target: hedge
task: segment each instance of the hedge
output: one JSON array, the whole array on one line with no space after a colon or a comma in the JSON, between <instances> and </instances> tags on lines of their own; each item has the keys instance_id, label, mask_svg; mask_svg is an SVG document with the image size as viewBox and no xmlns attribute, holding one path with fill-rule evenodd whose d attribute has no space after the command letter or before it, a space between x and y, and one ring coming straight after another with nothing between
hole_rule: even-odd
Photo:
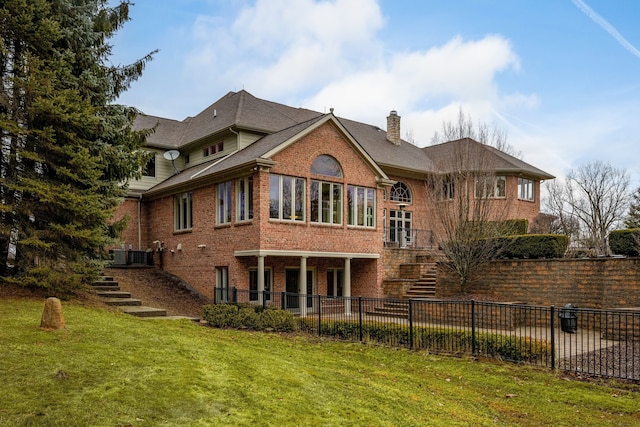
<instances>
[{"instance_id":1,"label":"hedge","mask_svg":"<svg viewBox=\"0 0 640 427\"><path fill-rule=\"evenodd\" d=\"M203 318L211 326L221 328L243 328L255 330L272 330L278 332L290 332L295 330L296 323L293 314L285 310L269 307L265 309L261 306L257 305L243 304L217 304L203 306Z\"/></svg>"},{"instance_id":2,"label":"hedge","mask_svg":"<svg viewBox=\"0 0 640 427\"><path fill-rule=\"evenodd\" d=\"M516 337L478 332L475 334L476 348L476 355L501 359L509 361L534 363L551 354L551 347L547 341L533 339L529 337ZM413 327L413 348L446 353L472 354L472 331L466 331L453 328L447 329L435 329L420 327ZM393 345L409 346L412 332L408 326L393 324L381 324L373 322L362 322L362 341ZM357 341L360 333L358 322L336 321L322 321L320 325L320 335L339 339ZM300 326L302 331L318 334L317 327L318 323L316 319L300 319Z\"/></svg>"},{"instance_id":3,"label":"hedge","mask_svg":"<svg viewBox=\"0 0 640 427\"><path fill-rule=\"evenodd\" d=\"M609 237L609 248L613 254L629 256L640 256L640 228L617 230L610 232Z\"/></svg>"},{"instance_id":4,"label":"hedge","mask_svg":"<svg viewBox=\"0 0 640 427\"><path fill-rule=\"evenodd\" d=\"M567 250L569 243L569 239L567 235L547 234L527 234L523 235L511 236L496 239L496 244L501 248L498 258L527 259L552 258L562 258Z\"/></svg>"}]
</instances>

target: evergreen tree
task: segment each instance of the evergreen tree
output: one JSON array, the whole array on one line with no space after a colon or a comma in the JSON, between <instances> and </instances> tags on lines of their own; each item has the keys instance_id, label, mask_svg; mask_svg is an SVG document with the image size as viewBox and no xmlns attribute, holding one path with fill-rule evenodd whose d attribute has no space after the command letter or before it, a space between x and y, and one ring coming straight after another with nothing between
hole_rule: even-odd
<instances>
[{"instance_id":1,"label":"evergreen tree","mask_svg":"<svg viewBox=\"0 0 640 427\"><path fill-rule=\"evenodd\" d=\"M632 197L632 201L630 205L628 215L625 221L625 226L628 228L640 228L640 188L638 188Z\"/></svg>"},{"instance_id":2,"label":"evergreen tree","mask_svg":"<svg viewBox=\"0 0 640 427\"><path fill-rule=\"evenodd\" d=\"M113 66L108 62L112 46L107 42L128 19L129 1L109 8L107 0L5 0L0 8L0 135L2 147L0 155L0 243L1 247L0 273L5 279L22 284L49 287L56 293L68 293L98 273L105 247L112 242L112 229L119 226L109 222L114 210L125 194L127 181L138 176L146 160L146 154L140 149L148 132L134 132L131 127L136 110L113 103L139 76L152 54L126 67Z\"/></svg>"}]
</instances>

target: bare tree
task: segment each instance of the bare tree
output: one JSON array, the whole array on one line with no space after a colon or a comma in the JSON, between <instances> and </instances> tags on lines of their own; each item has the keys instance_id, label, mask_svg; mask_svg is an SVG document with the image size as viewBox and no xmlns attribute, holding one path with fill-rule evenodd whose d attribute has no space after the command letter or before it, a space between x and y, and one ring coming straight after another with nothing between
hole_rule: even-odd
<instances>
[{"instance_id":1,"label":"bare tree","mask_svg":"<svg viewBox=\"0 0 640 427\"><path fill-rule=\"evenodd\" d=\"M434 223L440 246L447 259L445 265L459 276L461 292L466 293L470 282L480 266L491 260L503 249L496 243L495 238L505 235L507 214L509 209L506 194L506 176L496 176L490 151L482 144L470 139L463 139L449 143L448 155L441 158L443 162L441 172L432 176L427 180L426 201L431 210L431 219Z\"/></svg>"},{"instance_id":2,"label":"bare tree","mask_svg":"<svg viewBox=\"0 0 640 427\"><path fill-rule=\"evenodd\" d=\"M466 115L461 108L458 114L458 119L456 123L450 122L443 122L442 133L435 132L430 144L434 145L464 138L471 138L481 143L495 148L517 158L521 158L521 152L517 151L512 145L507 142L507 132L494 125L490 126L483 122L474 123L470 115Z\"/></svg>"},{"instance_id":3,"label":"bare tree","mask_svg":"<svg viewBox=\"0 0 640 427\"><path fill-rule=\"evenodd\" d=\"M629 190L630 180L628 173L624 170L615 168L609 164L601 161L595 161L583 165L576 169L569 172L564 182L553 182L547 186L549 196L545 204L545 209L550 213L559 217L563 227L563 231L571 237L573 241L594 249L598 255L608 255L609 251L606 239L609 232L622 222L631 199L631 195Z\"/></svg>"}]
</instances>

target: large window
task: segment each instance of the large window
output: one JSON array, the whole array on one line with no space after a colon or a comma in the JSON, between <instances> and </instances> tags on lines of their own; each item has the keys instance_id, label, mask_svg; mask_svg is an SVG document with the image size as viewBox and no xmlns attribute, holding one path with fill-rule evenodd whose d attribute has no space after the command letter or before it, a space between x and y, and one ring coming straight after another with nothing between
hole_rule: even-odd
<instances>
[{"instance_id":1,"label":"large window","mask_svg":"<svg viewBox=\"0 0 640 427\"><path fill-rule=\"evenodd\" d=\"M534 181L529 179L522 178L518 178L518 198L523 200L532 201L534 200Z\"/></svg>"},{"instance_id":2,"label":"large window","mask_svg":"<svg viewBox=\"0 0 640 427\"><path fill-rule=\"evenodd\" d=\"M475 198L502 198L506 197L506 176L502 176L494 176L478 177L475 181Z\"/></svg>"},{"instance_id":3,"label":"large window","mask_svg":"<svg viewBox=\"0 0 640 427\"><path fill-rule=\"evenodd\" d=\"M183 193L176 196L174 200L174 229L178 231L179 230L187 230L192 228L192 193Z\"/></svg>"},{"instance_id":4,"label":"large window","mask_svg":"<svg viewBox=\"0 0 640 427\"><path fill-rule=\"evenodd\" d=\"M253 218L253 177L247 177L236 180L236 217L237 221L247 221Z\"/></svg>"},{"instance_id":5,"label":"large window","mask_svg":"<svg viewBox=\"0 0 640 427\"><path fill-rule=\"evenodd\" d=\"M304 221L305 203L305 193L306 181L302 178L279 175L270 175L270 218L274 219L294 221Z\"/></svg>"},{"instance_id":6,"label":"large window","mask_svg":"<svg viewBox=\"0 0 640 427\"><path fill-rule=\"evenodd\" d=\"M251 268L249 271L249 279L250 301L259 301L258 282L258 272L257 268ZM271 269L264 269L264 291L266 291L266 296L265 300L270 302L271 298L271 290L272 274Z\"/></svg>"},{"instance_id":7,"label":"large window","mask_svg":"<svg viewBox=\"0 0 640 427\"><path fill-rule=\"evenodd\" d=\"M231 181L221 183L217 184L216 189L216 221L218 225L231 223Z\"/></svg>"},{"instance_id":8,"label":"large window","mask_svg":"<svg viewBox=\"0 0 640 427\"><path fill-rule=\"evenodd\" d=\"M375 227L375 189L353 186L348 186L347 190L348 196L348 224L354 226Z\"/></svg>"},{"instance_id":9,"label":"large window","mask_svg":"<svg viewBox=\"0 0 640 427\"><path fill-rule=\"evenodd\" d=\"M392 201L410 204L412 201L411 192L407 185L402 182L396 182L391 189L390 201Z\"/></svg>"},{"instance_id":10,"label":"large window","mask_svg":"<svg viewBox=\"0 0 640 427\"><path fill-rule=\"evenodd\" d=\"M311 173L316 174L342 178L343 174L342 169L338 161L332 157L328 155L319 155L313 162L311 168Z\"/></svg>"},{"instance_id":11,"label":"large window","mask_svg":"<svg viewBox=\"0 0 640 427\"><path fill-rule=\"evenodd\" d=\"M337 183L332 183L317 181L311 181L310 197L311 211L311 222L331 224L342 224L342 185Z\"/></svg>"}]
</instances>

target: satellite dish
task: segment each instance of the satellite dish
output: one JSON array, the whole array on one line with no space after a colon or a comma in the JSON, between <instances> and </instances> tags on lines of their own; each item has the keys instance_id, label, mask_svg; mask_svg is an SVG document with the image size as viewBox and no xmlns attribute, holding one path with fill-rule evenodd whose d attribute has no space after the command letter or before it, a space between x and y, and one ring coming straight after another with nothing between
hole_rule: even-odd
<instances>
[{"instance_id":1,"label":"satellite dish","mask_svg":"<svg viewBox=\"0 0 640 427\"><path fill-rule=\"evenodd\" d=\"M177 150L169 150L164 153L163 156L166 160L170 160L173 161L176 159L180 156L180 152Z\"/></svg>"},{"instance_id":2,"label":"satellite dish","mask_svg":"<svg viewBox=\"0 0 640 427\"><path fill-rule=\"evenodd\" d=\"M167 150L163 155L164 158L171 161L174 169L175 174L178 174L179 172L176 167L174 161L176 159L180 156L180 152L177 150Z\"/></svg>"}]
</instances>

